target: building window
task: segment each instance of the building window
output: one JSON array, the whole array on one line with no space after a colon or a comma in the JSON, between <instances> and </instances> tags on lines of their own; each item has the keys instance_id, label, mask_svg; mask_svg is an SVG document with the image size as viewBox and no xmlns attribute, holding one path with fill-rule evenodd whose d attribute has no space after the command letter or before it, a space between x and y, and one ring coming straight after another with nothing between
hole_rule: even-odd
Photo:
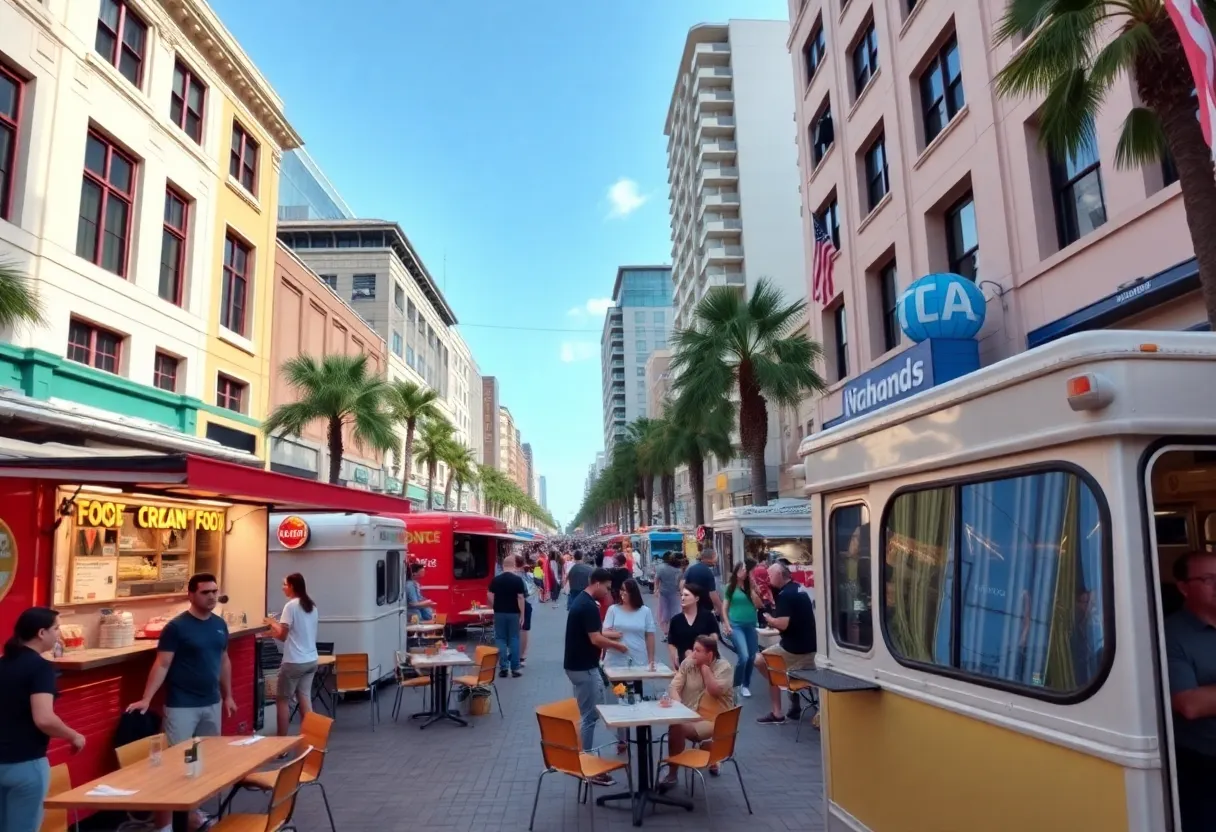
<instances>
[{"instance_id":1,"label":"building window","mask_svg":"<svg viewBox=\"0 0 1216 832\"><path fill-rule=\"evenodd\" d=\"M655 349L658 350L666 349L667 343L665 339L660 338L655 341Z\"/></svg>"},{"instance_id":2,"label":"building window","mask_svg":"<svg viewBox=\"0 0 1216 832\"><path fill-rule=\"evenodd\" d=\"M131 212L136 172L136 162L103 136L90 131L87 137L86 152L77 240L77 254L95 264L120 276L125 276L131 223Z\"/></svg>"},{"instance_id":3,"label":"building window","mask_svg":"<svg viewBox=\"0 0 1216 832\"><path fill-rule=\"evenodd\" d=\"M898 308L899 299L896 261L892 260L880 270L878 275L879 291L882 315L882 327L884 352L889 351L898 346L901 340L901 328L899 323Z\"/></svg>"},{"instance_id":4,"label":"building window","mask_svg":"<svg viewBox=\"0 0 1216 832\"><path fill-rule=\"evenodd\" d=\"M834 141L834 127L830 105L830 99L825 100L823 109L811 124L810 131L812 168L817 167L827 153Z\"/></svg>"},{"instance_id":5,"label":"building window","mask_svg":"<svg viewBox=\"0 0 1216 832\"><path fill-rule=\"evenodd\" d=\"M1033 691L1033 695L1074 695L1092 686L1109 660L1107 574L1109 558L1109 513L1095 489L1079 474L1061 469L1040 471L901 493L890 502L883 522L884 628L891 653L900 661L933 672Z\"/></svg>"},{"instance_id":6,"label":"building window","mask_svg":"<svg viewBox=\"0 0 1216 832\"><path fill-rule=\"evenodd\" d=\"M24 85L20 79L0 65L0 219L7 220L11 218L11 208L13 185L15 177L15 164L17 153L18 125Z\"/></svg>"},{"instance_id":7,"label":"building window","mask_svg":"<svg viewBox=\"0 0 1216 832\"><path fill-rule=\"evenodd\" d=\"M653 313L653 322L656 324L663 325L665 322L665 313L662 311L657 311Z\"/></svg>"},{"instance_id":8,"label":"building window","mask_svg":"<svg viewBox=\"0 0 1216 832\"><path fill-rule=\"evenodd\" d=\"M635 348L638 353L645 353L647 350L647 342L644 340L637 340L635 344Z\"/></svg>"},{"instance_id":9,"label":"building window","mask_svg":"<svg viewBox=\"0 0 1216 832\"><path fill-rule=\"evenodd\" d=\"M947 210L945 215L946 225L948 264L950 272L975 280L978 273L978 239L974 205L972 195L970 190Z\"/></svg>"},{"instance_id":10,"label":"building window","mask_svg":"<svg viewBox=\"0 0 1216 832\"><path fill-rule=\"evenodd\" d=\"M259 145L240 124L234 120L232 130L232 138L229 173L230 177L237 181L252 195L257 195L257 172Z\"/></svg>"},{"instance_id":11,"label":"building window","mask_svg":"<svg viewBox=\"0 0 1216 832\"><path fill-rule=\"evenodd\" d=\"M1106 218L1096 135L1090 122L1087 141L1080 147L1061 158L1053 153L1050 159L1050 167L1059 243L1062 248L1081 238L1104 223Z\"/></svg>"},{"instance_id":12,"label":"building window","mask_svg":"<svg viewBox=\"0 0 1216 832\"><path fill-rule=\"evenodd\" d=\"M831 622L836 641L843 646L867 652L873 645L870 528L868 508L864 503L837 507L832 510L829 524L832 584L832 599Z\"/></svg>"},{"instance_id":13,"label":"building window","mask_svg":"<svg viewBox=\"0 0 1216 832\"><path fill-rule=\"evenodd\" d=\"M376 275L360 274L353 276L351 300L371 300L375 299L376 293Z\"/></svg>"},{"instance_id":14,"label":"building window","mask_svg":"<svg viewBox=\"0 0 1216 832\"><path fill-rule=\"evenodd\" d=\"M177 392L178 374L180 359L158 350L155 355L154 366L154 387L170 392Z\"/></svg>"},{"instance_id":15,"label":"building window","mask_svg":"<svg viewBox=\"0 0 1216 832\"><path fill-rule=\"evenodd\" d=\"M842 380L848 377L848 341L845 306L842 302L833 312L833 336L834 340L836 380Z\"/></svg>"},{"instance_id":16,"label":"building window","mask_svg":"<svg viewBox=\"0 0 1216 832\"><path fill-rule=\"evenodd\" d=\"M406 297L404 288L399 284L394 283L394 304L398 311L405 312Z\"/></svg>"},{"instance_id":17,"label":"building window","mask_svg":"<svg viewBox=\"0 0 1216 832\"><path fill-rule=\"evenodd\" d=\"M878 44L874 22L871 19L854 49L852 55L852 62L855 97L860 96L877 70L878 66Z\"/></svg>"},{"instance_id":18,"label":"building window","mask_svg":"<svg viewBox=\"0 0 1216 832\"><path fill-rule=\"evenodd\" d=\"M244 412L245 396L247 385L223 374L218 374L217 380L216 403L218 407L242 413Z\"/></svg>"},{"instance_id":19,"label":"building window","mask_svg":"<svg viewBox=\"0 0 1216 832\"><path fill-rule=\"evenodd\" d=\"M837 199L833 193L832 198L820 211L816 218L829 233L834 247L837 251L841 250L840 236L839 212Z\"/></svg>"},{"instance_id":20,"label":"building window","mask_svg":"<svg viewBox=\"0 0 1216 832\"><path fill-rule=\"evenodd\" d=\"M189 202L172 188L166 190L163 222L159 288L159 296L163 299L179 306L183 305L186 247L189 217Z\"/></svg>"},{"instance_id":21,"label":"building window","mask_svg":"<svg viewBox=\"0 0 1216 832\"><path fill-rule=\"evenodd\" d=\"M319 275L320 280L330 288L336 291L337 289L337 276L332 274L327 274L323 275Z\"/></svg>"},{"instance_id":22,"label":"building window","mask_svg":"<svg viewBox=\"0 0 1216 832\"><path fill-rule=\"evenodd\" d=\"M122 0L101 0L95 43L96 50L136 87L140 87L147 40L147 26L141 18L132 11L127 3Z\"/></svg>"},{"instance_id":23,"label":"building window","mask_svg":"<svg viewBox=\"0 0 1216 832\"><path fill-rule=\"evenodd\" d=\"M825 35L821 19L815 25L803 49L807 85L811 82L826 53Z\"/></svg>"},{"instance_id":24,"label":"building window","mask_svg":"<svg viewBox=\"0 0 1216 832\"><path fill-rule=\"evenodd\" d=\"M221 306L221 325L238 335L245 336L247 328L247 304L249 284L251 278L252 250L240 240L229 234L225 240Z\"/></svg>"},{"instance_id":25,"label":"building window","mask_svg":"<svg viewBox=\"0 0 1216 832\"><path fill-rule=\"evenodd\" d=\"M889 191L889 178L884 136L881 132L865 153L865 170L868 204L868 213L874 211L882 199Z\"/></svg>"},{"instance_id":26,"label":"building window","mask_svg":"<svg viewBox=\"0 0 1216 832\"><path fill-rule=\"evenodd\" d=\"M391 332L392 338L391 346L393 353L399 357L403 356L403 350L404 348L402 334L398 331L395 330Z\"/></svg>"},{"instance_id":27,"label":"building window","mask_svg":"<svg viewBox=\"0 0 1216 832\"><path fill-rule=\"evenodd\" d=\"M965 99L961 76L961 67L956 36L952 35L932 59L920 79L920 87L926 145L932 142L965 104Z\"/></svg>"},{"instance_id":28,"label":"building window","mask_svg":"<svg viewBox=\"0 0 1216 832\"><path fill-rule=\"evenodd\" d=\"M70 323L66 359L115 374L119 373L123 336L98 326L73 318Z\"/></svg>"},{"instance_id":29,"label":"building window","mask_svg":"<svg viewBox=\"0 0 1216 832\"><path fill-rule=\"evenodd\" d=\"M645 323L645 315L644 311L634 311L634 319L635 323L640 324Z\"/></svg>"},{"instance_id":30,"label":"building window","mask_svg":"<svg viewBox=\"0 0 1216 832\"><path fill-rule=\"evenodd\" d=\"M174 69L170 108L170 119L198 144L202 144L202 127L206 87L182 61L176 61Z\"/></svg>"}]
</instances>

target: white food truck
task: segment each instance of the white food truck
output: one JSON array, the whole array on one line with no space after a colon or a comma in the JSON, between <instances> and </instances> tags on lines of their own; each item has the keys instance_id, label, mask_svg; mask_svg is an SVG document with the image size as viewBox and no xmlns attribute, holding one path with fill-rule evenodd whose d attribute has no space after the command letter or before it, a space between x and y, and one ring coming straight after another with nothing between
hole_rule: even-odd
<instances>
[{"instance_id":1,"label":"white food truck","mask_svg":"<svg viewBox=\"0 0 1216 832\"><path fill-rule=\"evenodd\" d=\"M811 549L812 526L810 506L807 500L781 498L765 506L739 506L718 510L713 516L713 543L724 583L737 563L748 557L758 564L771 563L781 556L789 560L794 579L808 588L814 586Z\"/></svg>"},{"instance_id":2,"label":"white food truck","mask_svg":"<svg viewBox=\"0 0 1216 832\"><path fill-rule=\"evenodd\" d=\"M286 601L281 589L284 576L297 572L302 575L319 612L317 641L334 643L334 653L366 653L369 658L369 666L374 672L379 666L379 678L391 677L394 672L394 651L405 649L402 616L406 606L405 588L406 542L405 523L400 519L355 513L331 513L323 514L275 514L270 517L267 593L267 611L278 615Z\"/></svg>"}]
</instances>

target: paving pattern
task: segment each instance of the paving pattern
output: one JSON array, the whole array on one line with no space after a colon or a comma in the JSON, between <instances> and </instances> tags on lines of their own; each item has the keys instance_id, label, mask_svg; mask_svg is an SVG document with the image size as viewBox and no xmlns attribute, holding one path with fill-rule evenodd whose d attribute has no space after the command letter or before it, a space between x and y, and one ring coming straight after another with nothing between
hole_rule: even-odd
<instances>
[{"instance_id":1,"label":"paving pattern","mask_svg":"<svg viewBox=\"0 0 1216 832\"><path fill-rule=\"evenodd\" d=\"M323 777L340 832L385 832L391 830L425 830L429 832L489 832L526 830L541 764L535 706L572 695L562 668L562 644L565 622L564 602L560 611L547 604L535 612L524 677L498 680L505 719L494 709L489 716L474 717L469 728L441 722L422 731L404 716L396 725L391 721L392 687L382 688L384 722L373 732L370 727L366 702L341 704ZM769 832L824 830L820 744L817 733L804 724L800 743L795 743L795 726L759 726L753 720L764 713L769 696L766 684L758 679L745 705L738 755L754 813L750 818L731 767L709 783L713 816L708 818L699 788L694 812L664 807L655 815L646 814L644 830L762 829ZM626 808L596 807L593 828L588 806L577 804L575 781L556 774L545 777L536 820L536 832L621 831L633 828ZM319 793L307 788L300 798L295 819L301 832L319 832L329 829ZM421 709L420 693L406 690L403 714ZM611 735L600 725L596 743L609 742Z\"/></svg>"}]
</instances>

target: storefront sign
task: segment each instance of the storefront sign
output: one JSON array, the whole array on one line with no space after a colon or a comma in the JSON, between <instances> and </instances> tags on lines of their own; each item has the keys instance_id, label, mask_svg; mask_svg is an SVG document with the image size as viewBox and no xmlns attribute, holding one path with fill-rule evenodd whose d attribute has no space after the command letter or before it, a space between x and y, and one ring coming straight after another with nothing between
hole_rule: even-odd
<instances>
[{"instance_id":1,"label":"storefront sign","mask_svg":"<svg viewBox=\"0 0 1216 832\"><path fill-rule=\"evenodd\" d=\"M128 509L133 508L137 527L146 529L173 530L201 529L209 531L220 531L223 525L223 512L172 506L146 504L134 506L119 502L77 498L76 503L76 524L81 527L102 528L121 528Z\"/></svg>"},{"instance_id":2,"label":"storefront sign","mask_svg":"<svg viewBox=\"0 0 1216 832\"><path fill-rule=\"evenodd\" d=\"M719 492L726 492L728 485L728 476L724 473L719 473L716 478L716 490Z\"/></svg>"},{"instance_id":3,"label":"storefront sign","mask_svg":"<svg viewBox=\"0 0 1216 832\"><path fill-rule=\"evenodd\" d=\"M388 543L401 544L406 542L406 538L404 530L398 529L380 529L378 532L378 538L381 543Z\"/></svg>"},{"instance_id":4,"label":"storefront sign","mask_svg":"<svg viewBox=\"0 0 1216 832\"><path fill-rule=\"evenodd\" d=\"M117 596L118 557L80 557L75 560L72 572L72 585L70 603L90 603L114 600Z\"/></svg>"},{"instance_id":5,"label":"storefront sign","mask_svg":"<svg viewBox=\"0 0 1216 832\"><path fill-rule=\"evenodd\" d=\"M301 517L293 515L285 518L280 522L277 532L278 541L283 548L291 550L298 549L307 544L310 536L310 530L305 520Z\"/></svg>"},{"instance_id":6,"label":"storefront sign","mask_svg":"<svg viewBox=\"0 0 1216 832\"><path fill-rule=\"evenodd\" d=\"M912 283L901 295L898 301L898 313L901 329L914 343L932 339L973 339L983 326L986 314L986 298L975 282L958 275L944 273L927 275Z\"/></svg>"},{"instance_id":7,"label":"storefront sign","mask_svg":"<svg viewBox=\"0 0 1216 832\"><path fill-rule=\"evenodd\" d=\"M842 391L842 418L828 423L825 428L907 398L937 385L964 375L979 368L978 343L973 339L946 339L921 342L846 384Z\"/></svg>"},{"instance_id":8,"label":"storefront sign","mask_svg":"<svg viewBox=\"0 0 1216 832\"><path fill-rule=\"evenodd\" d=\"M407 529L406 536L409 544L437 544L441 542L441 533L436 530L424 530L408 531Z\"/></svg>"}]
</instances>

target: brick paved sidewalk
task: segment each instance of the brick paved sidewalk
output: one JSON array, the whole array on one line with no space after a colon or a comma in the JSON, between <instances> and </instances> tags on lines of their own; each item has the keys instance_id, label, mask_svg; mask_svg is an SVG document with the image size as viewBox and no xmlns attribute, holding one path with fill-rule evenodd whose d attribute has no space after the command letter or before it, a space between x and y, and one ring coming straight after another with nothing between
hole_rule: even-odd
<instances>
[{"instance_id":1,"label":"brick paved sidewalk","mask_svg":"<svg viewBox=\"0 0 1216 832\"><path fill-rule=\"evenodd\" d=\"M564 599L560 610L547 605L536 610L524 677L498 680L505 720L494 709L490 715L474 718L468 729L441 722L422 731L406 718L395 724L390 719L393 688L381 689L384 722L372 733L365 703L353 702L340 706L324 777L339 832L388 832L408 829L429 832L489 832L526 830L541 764L535 706L572 695L561 665L565 618ZM795 744L795 726L759 726L754 721L766 708L768 689L763 680L755 680L752 699L745 700L738 755L755 815L749 818L731 767L710 782L715 829L813 832L823 829L821 756L818 735L805 723L800 743ZM590 830L589 807L575 803L575 781L557 774L545 778L536 821L536 832ZM647 815L643 828L657 830L706 830L706 809L698 794L695 812L663 807L656 816ZM300 832L329 830L319 793L305 789L295 815ZM596 807L595 828L601 832L621 832L632 827L625 808ZM403 714L421 709L419 693L407 690ZM236 807L255 807L257 798L241 796ZM609 742L609 732L600 725L596 742Z\"/></svg>"}]
</instances>

